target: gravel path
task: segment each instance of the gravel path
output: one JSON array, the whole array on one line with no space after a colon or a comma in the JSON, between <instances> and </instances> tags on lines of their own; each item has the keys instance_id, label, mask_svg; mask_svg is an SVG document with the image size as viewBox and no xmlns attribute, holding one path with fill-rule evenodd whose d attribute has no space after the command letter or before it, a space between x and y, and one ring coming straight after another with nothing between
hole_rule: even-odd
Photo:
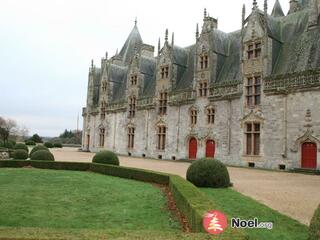
<instances>
[{"instance_id":1,"label":"gravel path","mask_svg":"<svg viewBox=\"0 0 320 240\"><path fill-rule=\"evenodd\" d=\"M315 210L320 202L320 176L307 175L291 173L240 168L229 167L228 170L235 189L245 195L253 198L284 214L293 218L304 224L309 224ZM176 174L185 177L186 171L190 163L178 162L137 158L120 157L120 161L122 166L134 167ZM62 149L55 149L51 150L55 156L57 161L69 161L86 162L91 161L94 153L77 152L76 148L64 148Z\"/></svg>"}]
</instances>

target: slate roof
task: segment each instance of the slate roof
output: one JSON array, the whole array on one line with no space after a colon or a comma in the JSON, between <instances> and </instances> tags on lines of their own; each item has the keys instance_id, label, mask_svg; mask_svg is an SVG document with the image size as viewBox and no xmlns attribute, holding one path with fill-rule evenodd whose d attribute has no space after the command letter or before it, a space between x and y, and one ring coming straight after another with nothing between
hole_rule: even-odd
<instances>
[{"instance_id":1,"label":"slate roof","mask_svg":"<svg viewBox=\"0 0 320 240\"><path fill-rule=\"evenodd\" d=\"M284 16L279 0L276 0L271 15L267 15L267 27L268 35L272 40L272 76L282 74L303 71L320 67L320 50L320 30L307 31L309 10L308 5L311 0L298 0L301 7L300 11ZM210 38L210 50L217 54L217 65L216 72L212 72L213 79L212 84L233 82L242 80L241 71L241 30L229 33L225 33L217 29L213 29ZM113 95L110 100L113 102L118 102L124 100L127 81L127 76L132 59L140 49L143 42L137 27L138 26L134 26L119 54L115 57L121 61L121 65L109 64L108 67L109 81L113 82ZM172 91L178 91L189 90L193 88L196 54L197 46L194 44L184 48L174 45L171 49L173 63L177 69L176 83ZM144 76L144 82L140 92L140 97L150 97L154 96L156 84L157 64L157 58L144 56L139 56L140 71ZM260 23L262 25L265 17L263 11L258 10ZM102 75L97 68L98 76ZM98 89L95 89L95 93L99 94ZM98 81L95 86L101 86ZM246 21L251 17L249 16Z\"/></svg>"}]
</instances>

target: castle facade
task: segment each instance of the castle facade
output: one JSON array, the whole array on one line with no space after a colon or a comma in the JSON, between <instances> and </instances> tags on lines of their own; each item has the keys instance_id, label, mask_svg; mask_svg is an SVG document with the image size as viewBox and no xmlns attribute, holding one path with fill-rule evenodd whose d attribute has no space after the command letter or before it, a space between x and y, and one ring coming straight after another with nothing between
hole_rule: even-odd
<instances>
[{"instance_id":1,"label":"castle facade","mask_svg":"<svg viewBox=\"0 0 320 240\"><path fill-rule=\"evenodd\" d=\"M162 159L198 159L204 157L214 157L229 165L282 169L303 168L320 169L320 4L320 0L291 0L289 13L285 15L278 0L269 14L267 0L261 11L254 0L252 10L247 14L244 6L242 10L242 28L236 32L226 33L218 29L218 21L205 11L201 30L196 26L195 43L187 47L180 47L174 44L174 34L170 40L166 30L164 44L159 42L157 52L153 46L143 43L136 23L120 52L110 58L106 55L101 61L101 65L97 67L92 63L89 72L87 96L87 105L83 110L83 127L82 150L97 151L105 149L126 155Z\"/></svg>"}]
</instances>

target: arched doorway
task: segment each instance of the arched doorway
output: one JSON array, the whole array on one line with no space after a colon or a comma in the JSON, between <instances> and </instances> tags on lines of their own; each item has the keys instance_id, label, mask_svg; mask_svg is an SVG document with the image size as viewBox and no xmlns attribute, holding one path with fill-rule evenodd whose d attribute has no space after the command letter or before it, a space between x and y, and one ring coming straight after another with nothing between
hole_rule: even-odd
<instances>
[{"instance_id":1,"label":"arched doorway","mask_svg":"<svg viewBox=\"0 0 320 240\"><path fill-rule=\"evenodd\" d=\"M301 167L304 168L309 168L316 169L317 167L317 146L315 143L311 142L306 142L302 144L301 155Z\"/></svg>"},{"instance_id":2,"label":"arched doorway","mask_svg":"<svg viewBox=\"0 0 320 240\"><path fill-rule=\"evenodd\" d=\"M215 142L212 140L207 140L206 143L206 158L214 158L215 154Z\"/></svg>"},{"instance_id":3,"label":"arched doorway","mask_svg":"<svg viewBox=\"0 0 320 240\"><path fill-rule=\"evenodd\" d=\"M197 159L197 141L194 137L190 139L189 142L189 159Z\"/></svg>"}]
</instances>

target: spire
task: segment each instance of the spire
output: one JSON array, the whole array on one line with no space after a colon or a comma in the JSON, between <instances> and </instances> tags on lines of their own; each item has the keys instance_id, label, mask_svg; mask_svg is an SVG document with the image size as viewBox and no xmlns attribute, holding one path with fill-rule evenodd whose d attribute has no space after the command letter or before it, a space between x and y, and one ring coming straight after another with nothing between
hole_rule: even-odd
<instances>
[{"instance_id":1,"label":"spire","mask_svg":"<svg viewBox=\"0 0 320 240\"><path fill-rule=\"evenodd\" d=\"M266 0L264 0L264 14L267 15L268 7L268 1Z\"/></svg>"},{"instance_id":2,"label":"spire","mask_svg":"<svg viewBox=\"0 0 320 240\"><path fill-rule=\"evenodd\" d=\"M94 66L94 60L92 58L91 63L91 67L93 70Z\"/></svg>"},{"instance_id":3,"label":"spire","mask_svg":"<svg viewBox=\"0 0 320 240\"><path fill-rule=\"evenodd\" d=\"M166 29L165 34L165 42L168 42L168 29Z\"/></svg>"},{"instance_id":4,"label":"spire","mask_svg":"<svg viewBox=\"0 0 320 240\"><path fill-rule=\"evenodd\" d=\"M276 0L276 1L273 8L271 15L271 16L276 17L281 17L285 16L284 12L283 11L280 3L279 0Z\"/></svg>"},{"instance_id":5,"label":"spire","mask_svg":"<svg viewBox=\"0 0 320 240\"><path fill-rule=\"evenodd\" d=\"M135 25L134 23L135 27L137 24L137 17L135 17L135 23L134 21Z\"/></svg>"},{"instance_id":6,"label":"spire","mask_svg":"<svg viewBox=\"0 0 320 240\"><path fill-rule=\"evenodd\" d=\"M258 8L257 3L257 1L255 0L253 0L253 6L252 10L256 10Z\"/></svg>"},{"instance_id":7,"label":"spire","mask_svg":"<svg viewBox=\"0 0 320 240\"><path fill-rule=\"evenodd\" d=\"M105 57L106 61L108 58L108 52L106 50Z\"/></svg>"},{"instance_id":8,"label":"spire","mask_svg":"<svg viewBox=\"0 0 320 240\"><path fill-rule=\"evenodd\" d=\"M246 12L246 8L244 3L242 9L242 25L244 26Z\"/></svg>"},{"instance_id":9,"label":"spire","mask_svg":"<svg viewBox=\"0 0 320 240\"><path fill-rule=\"evenodd\" d=\"M160 38L159 36L158 45L158 56L160 54L161 46Z\"/></svg>"},{"instance_id":10,"label":"spire","mask_svg":"<svg viewBox=\"0 0 320 240\"><path fill-rule=\"evenodd\" d=\"M200 38L199 37L199 27L197 22L196 27L196 39Z\"/></svg>"},{"instance_id":11,"label":"spire","mask_svg":"<svg viewBox=\"0 0 320 240\"><path fill-rule=\"evenodd\" d=\"M207 16L207 10L208 9L204 8L204 18L208 17Z\"/></svg>"},{"instance_id":12,"label":"spire","mask_svg":"<svg viewBox=\"0 0 320 240\"><path fill-rule=\"evenodd\" d=\"M117 57L118 53L118 47L116 50L116 54L115 54Z\"/></svg>"},{"instance_id":13,"label":"spire","mask_svg":"<svg viewBox=\"0 0 320 240\"><path fill-rule=\"evenodd\" d=\"M173 48L174 44L174 32L172 32L172 36L171 45Z\"/></svg>"}]
</instances>

